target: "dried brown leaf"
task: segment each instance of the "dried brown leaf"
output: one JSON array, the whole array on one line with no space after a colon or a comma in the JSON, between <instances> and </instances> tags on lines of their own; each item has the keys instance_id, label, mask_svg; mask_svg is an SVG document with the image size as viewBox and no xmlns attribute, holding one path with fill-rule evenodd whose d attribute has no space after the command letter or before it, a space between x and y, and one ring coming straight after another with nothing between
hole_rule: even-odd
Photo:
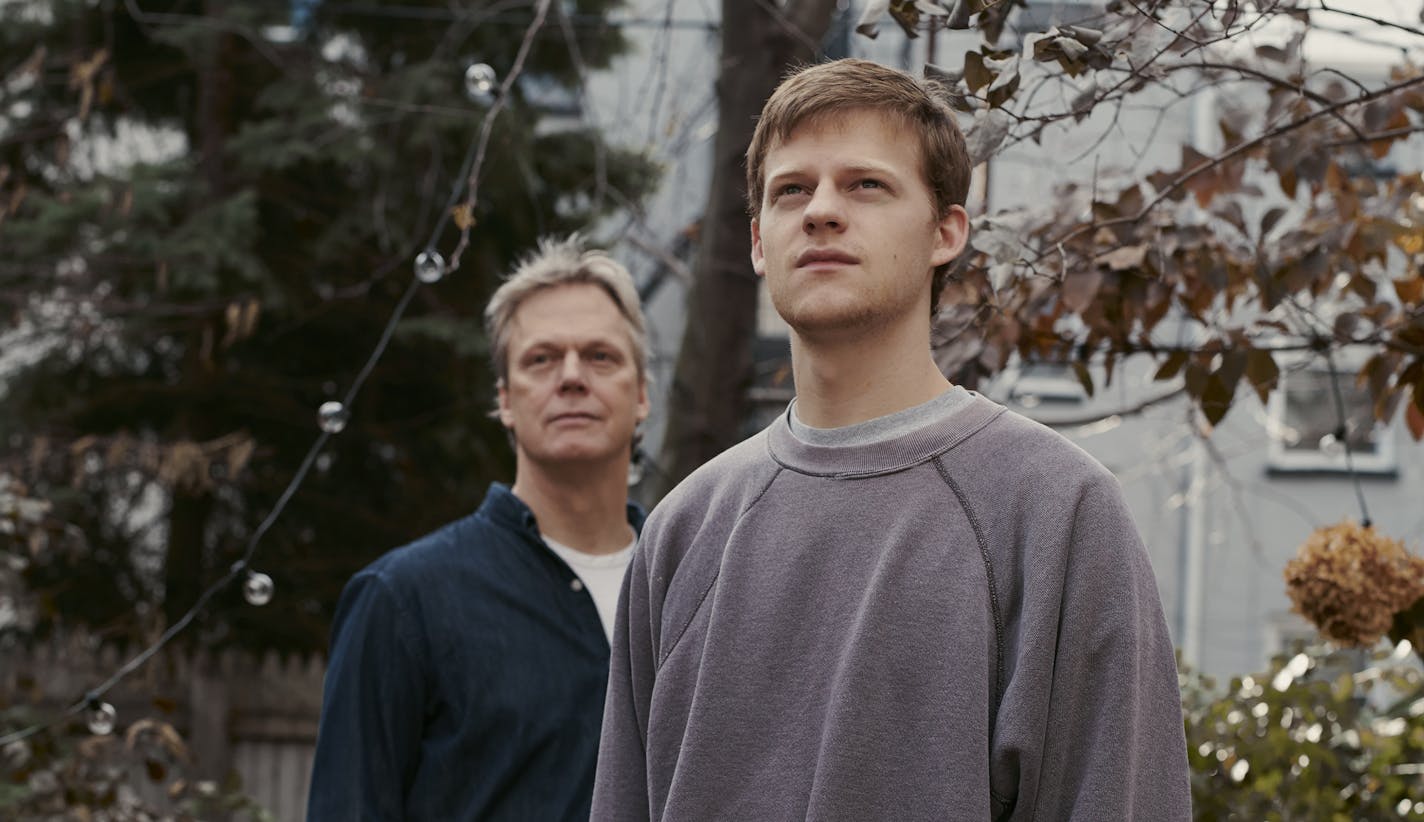
<instances>
[{"instance_id":1,"label":"dried brown leaf","mask_svg":"<svg viewBox=\"0 0 1424 822\"><path fill-rule=\"evenodd\" d=\"M964 71L964 79L970 91L976 93L982 88L993 82L994 76L985 66L983 56L979 52L970 51L965 54Z\"/></svg>"},{"instance_id":2,"label":"dried brown leaf","mask_svg":"<svg viewBox=\"0 0 1424 822\"><path fill-rule=\"evenodd\" d=\"M1140 267L1146 259L1149 247L1145 244L1141 244L1117 248L1098 256L1094 261L1097 265L1107 265L1112 271L1122 271Z\"/></svg>"},{"instance_id":3,"label":"dried brown leaf","mask_svg":"<svg viewBox=\"0 0 1424 822\"><path fill-rule=\"evenodd\" d=\"M249 462L255 450L255 440L247 437L227 451L228 477L235 479Z\"/></svg>"},{"instance_id":4,"label":"dried brown leaf","mask_svg":"<svg viewBox=\"0 0 1424 822\"><path fill-rule=\"evenodd\" d=\"M1218 425L1230 409L1234 395L1235 383L1228 383L1218 372L1208 376L1200 396L1200 407L1208 422L1213 426Z\"/></svg>"},{"instance_id":5,"label":"dried brown leaf","mask_svg":"<svg viewBox=\"0 0 1424 822\"><path fill-rule=\"evenodd\" d=\"M37 76L40 72L47 54L47 46L39 45L26 60L17 67L11 75L11 80L16 81L24 79L30 76Z\"/></svg>"},{"instance_id":6,"label":"dried brown leaf","mask_svg":"<svg viewBox=\"0 0 1424 822\"><path fill-rule=\"evenodd\" d=\"M1413 277L1406 279L1393 281L1394 288L1401 302L1406 304L1415 305L1424 302L1424 277L1416 273ZM1424 241L1424 236L1418 235L1412 235L1420 238ZM1424 247L1424 242L1422 242L1420 247Z\"/></svg>"},{"instance_id":7,"label":"dried brown leaf","mask_svg":"<svg viewBox=\"0 0 1424 822\"><path fill-rule=\"evenodd\" d=\"M1276 387L1276 383L1280 378L1280 368L1276 364L1276 359L1266 350L1255 349L1246 356L1246 379L1250 379L1250 384L1256 391L1256 395L1260 397L1260 402L1264 403Z\"/></svg>"},{"instance_id":8,"label":"dried brown leaf","mask_svg":"<svg viewBox=\"0 0 1424 822\"><path fill-rule=\"evenodd\" d=\"M1424 440L1424 412L1416 403L1411 402L1406 405L1405 415L1406 425L1413 439L1417 441Z\"/></svg>"},{"instance_id":9,"label":"dried brown leaf","mask_svg":"<svg viewBox=\"0 0 1424 822\"><path fill-rule=\"evenodd\" d=\"M1286 214L1286 209L1281 207L1276 207L1269 210L1263 217L1261 221L1260 231L1262 237L1267 236L1279 221Z\"/></svg>"},{"instance_id":10,"label":"dried brown leaf","mask_svg":"<svg viewBox=\"0 0 1424 822\"><path fill-rule=\"evenodd\" d=\"M1066 309L1076 313L1081 313L1086 310L1096 296L1103 282L1103 272L1095 267L1068 273L1062 285L1060 300Z\"/></svg>"},{"instance_id":11,"label":"dried brown leaf","mask_svg":"<svg viewBox=\"0 0 1424 822\"><path fill-rule=\"evenodd\" d=\"M900 26L908 38L917 38L921 12L913 0L892 0L889 9L889 14Z\"/></svg>"},{"instance_id":12,"label":"dried brown leaf","mask_svg":"<svg viewBox=\"0 0 1424 822\"><path fill-rule=\"evenodd\" d=\"M255 333L261 310L261 305L259 301L255 299L251 299L245 304L242 319L240 326L240 332L243 338L247 338L251 336Z\"/></svg>"},{"instance_id":13,"label":"dried brown leaf","mask_svg":"<svg viewBox=\"0 0 1424 822\"><path fill-rule=\"evenodd\" d=\"M1086 365L1082 362L1073 362L1073 370L1075 375L1089 397L1093 397L1095 392L1095 386L1090 372Z\"/></svg>"},{"instance_id":14,"label":"dried brown leaf","mask_svg":"<svg viewBox=\"0 0 1424 822\"><path fill-rule=\"evenodd\" d=\"M1183 350L1170 353L1154 375L1153 380L1158 381L1171 379L1179 373L1188 360L1188 354Z\"/></svg>"},{"instance_id":15,"label":"dried brown leaf","mask_svg":"<svg viewBox=\"0 0 1424 822\"><path fill-rule=\"evenodd\" d=\"M473 214L472 208L470 202L463 202L456 205L451 208L451 214L452 220L458 229L464 231L473 227L476 223L476 219Z\"/></svg>"}]
</instances>

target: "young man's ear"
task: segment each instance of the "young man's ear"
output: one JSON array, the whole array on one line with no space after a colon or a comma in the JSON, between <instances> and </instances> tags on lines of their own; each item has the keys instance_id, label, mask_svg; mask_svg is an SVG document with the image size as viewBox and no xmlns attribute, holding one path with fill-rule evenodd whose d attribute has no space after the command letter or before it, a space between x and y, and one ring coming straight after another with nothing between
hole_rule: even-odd
<instances>
[{"instance_id":1,"label":"young man's ear","mask_svg":"<svg viewBox=\"0 0 1424 822\"><path fill-rule=\"evenodd\" d=\"M759 222L757 218L752 218L750 222L751 244L751 258L754 270L758 276L765 276L765 260L761 245Z\"/></svg>"},{"instance_id":2,"label":"young man's ear","mask_svg":"<svg viewBox=\"0 0 1424 822\"><path fill-rule=\"evenodd\" d=\"M963 251L967 243L969 233L968 214L962 206L952 205L946 214L936 225L936 245L932 253L931 261L933 266L937 267L956 259Z\"/></svg>"}]
</instances>

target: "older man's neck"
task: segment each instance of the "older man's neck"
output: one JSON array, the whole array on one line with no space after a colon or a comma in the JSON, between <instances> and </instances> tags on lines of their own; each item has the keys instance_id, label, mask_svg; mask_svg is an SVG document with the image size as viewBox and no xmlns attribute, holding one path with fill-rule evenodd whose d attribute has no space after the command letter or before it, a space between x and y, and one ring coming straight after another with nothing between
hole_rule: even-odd
<instances>
[{"instance_id":1,"label":"older man's neck","mask_svg":"<svg viewBox=\"0 0 1424 822\"><path fill-rule=\"evenodd\" d=\"M542 535L588 554L606 554L625 548L635 536L627 520L627 460L622 458L594 462L545 465L527 459L521 453L512 492L534 512Z\"/></svg>"}]
</instances>

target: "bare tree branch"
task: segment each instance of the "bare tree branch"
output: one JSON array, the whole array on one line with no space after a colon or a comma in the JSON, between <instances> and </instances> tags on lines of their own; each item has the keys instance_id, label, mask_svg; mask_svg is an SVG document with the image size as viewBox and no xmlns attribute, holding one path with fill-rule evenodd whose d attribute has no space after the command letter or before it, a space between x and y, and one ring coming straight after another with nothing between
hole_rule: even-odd
<instances>
[{"instance_id":1,"label":"bare tree branch","mask_svg":"<svg viewBox=\"0 0 1424 822\"><path fill-rule=\"evenodd\" d=\"M1099 422L1115 416L1120 417L1137 415L1157 406L1171 401L1185 394L1185 388L1181 386L1126 407L1103 411L1072 418L1059 418L1038 421L1051 428L1070 428Z\"/></svg>"},{"instance_id":2,"label":"bare tree branch","mask_svg":"<svg viewBox=\"0 0 1424 822\"><path fill-rule=\"evenodd\" d=\"M1395 29L1424 38L1424 29L1405 25L1360 12L1331 6L1325 0L1321 0L1319 8L1322 11L1362 20L1373 23L1381 27Z\"/></svg>"},{"instance_id":3,"label":"bare tree branch","mask_svg":"<svg viewBox=\"0 0 1424 822\"><path fill-rule=\"evenodd\" d=\"M1238 144L1213 158L1209 158L1176 178L1161 190L1135 214L1084 225L1072 230L1050 242L1045 250L1039 253L1035 259L1051 254L1062 244L1082 235L1102 228L1138 222L1145 218L1154 208L1196 177L1275 138L1299 129L1325 116L1331 116L1340 110L1365 103L1417 85L1424 84L1424 75L1400 81L1370 93L1323 108L1256 137Z\"/></svg>"}]
</instances>

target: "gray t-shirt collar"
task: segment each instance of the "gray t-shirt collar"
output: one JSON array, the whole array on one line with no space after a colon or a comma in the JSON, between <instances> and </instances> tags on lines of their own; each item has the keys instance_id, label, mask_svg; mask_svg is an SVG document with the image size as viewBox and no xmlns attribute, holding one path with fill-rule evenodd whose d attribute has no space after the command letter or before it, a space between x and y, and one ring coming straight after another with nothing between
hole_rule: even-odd
<instances>
[{"instance_id":1,"label":"gray t-shirt collar","mask_svg":"<svg viewBox=\"0 0 1424 822\"><path fill-rule=\"evenodd\" d=\"M792 435L801 442L810 445L826 447L841 447L867 445L892 440L935 421L946 419L969 404L971 393L957 384L927 402L887 415L851 425L834 428L816 428L803 423L796 414L796 399L791 400L786 419Z\"/></svg>"}]
</instances>

